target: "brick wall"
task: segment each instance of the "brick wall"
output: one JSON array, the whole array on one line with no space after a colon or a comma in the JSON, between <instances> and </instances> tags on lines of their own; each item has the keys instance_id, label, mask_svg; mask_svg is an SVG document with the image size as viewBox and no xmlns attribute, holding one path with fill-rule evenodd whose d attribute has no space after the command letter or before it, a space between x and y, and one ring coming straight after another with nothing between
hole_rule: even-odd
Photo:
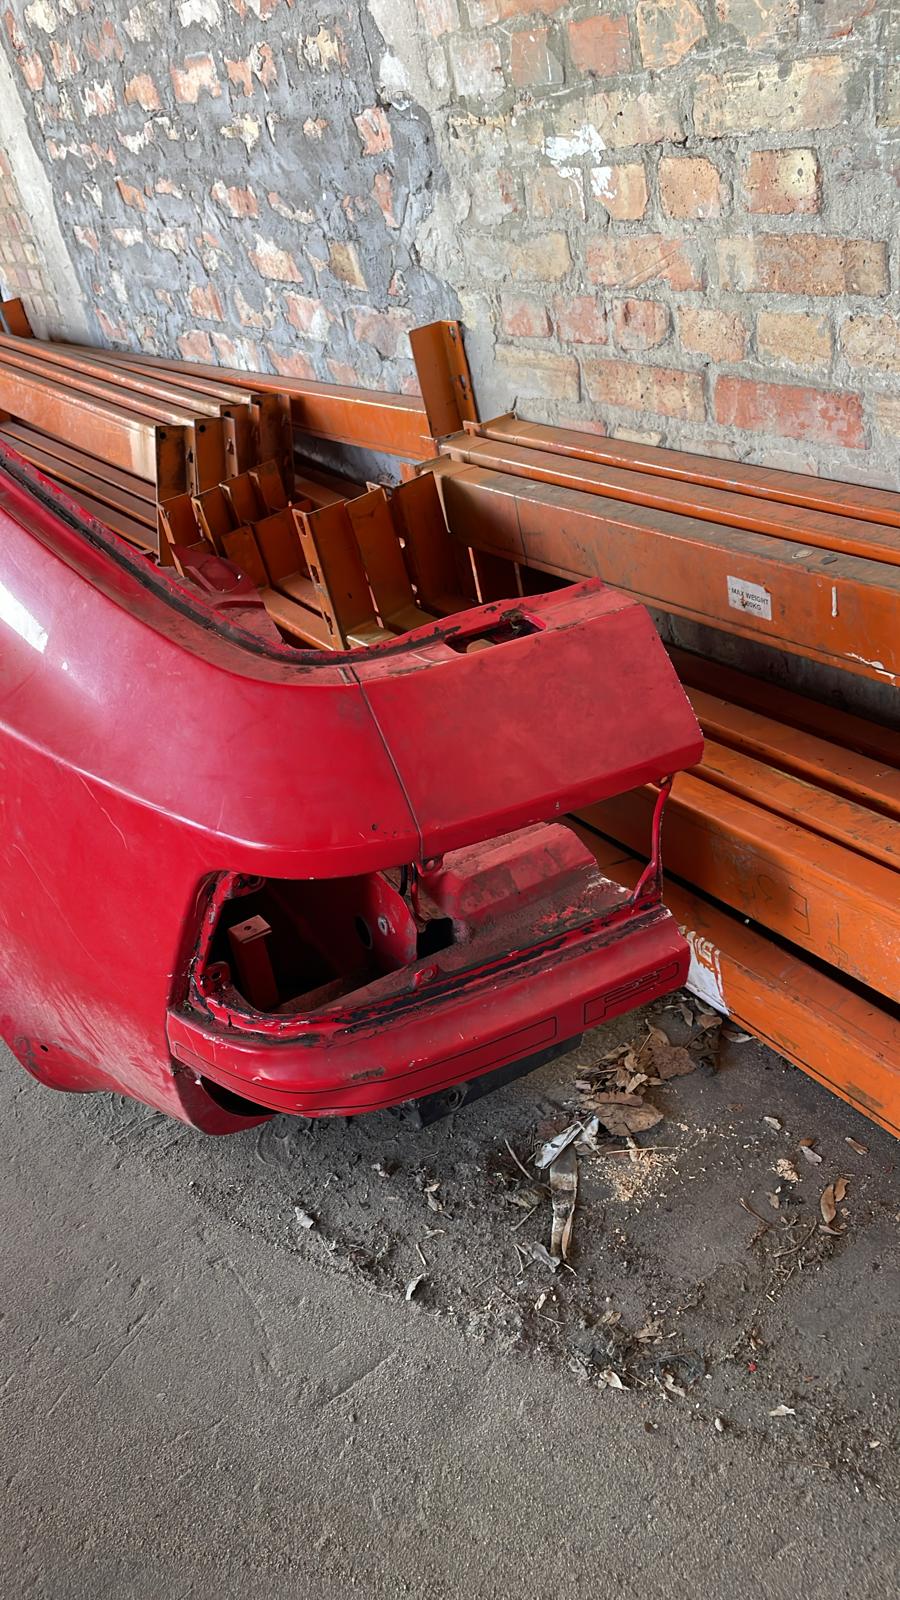
<instances>
[{"instance_id":1,"label":"brick wall","mask_svg":"<svg viewBox=\"0 0 900 1600\"><path fill-rule=\"evenodd\" d=\"M37 331L42 332L49 326L59 323L59 310L54 288L34 235L31 220L23 203L8 155L0 148L0 289L4 298L20 297L27 305Z\"/></svg>"},{"instance_id":2,"label":"brick wall","mask_svg":"<svg viewBox=\"0 0 900 1600\"><path fill-rule=\"evenodd\" d=\"M360 0L341 5L295 0L121 0L7 0L4 37L51 180L63 231L104 337L236 363L400 387L413 381L403 333L415 321L462 312L484 410L518 404L532 416L826 474L900 485L900 228L900 0Z\"/></svg>"}]
</instances>

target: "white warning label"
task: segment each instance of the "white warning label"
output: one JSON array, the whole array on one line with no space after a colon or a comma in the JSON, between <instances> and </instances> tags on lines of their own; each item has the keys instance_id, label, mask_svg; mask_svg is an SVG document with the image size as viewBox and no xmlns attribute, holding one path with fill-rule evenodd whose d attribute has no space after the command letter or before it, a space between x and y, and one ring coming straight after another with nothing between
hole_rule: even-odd
<instances>
[{"instance_id":1,"label":"white warning label","mask_svg":"<svg viewBox=\"0 0 900 1600\"><path fill-rule=\"evenodd\" d=\"M772 597L770 592L762 586L751 582L728 576L727 581L728 604L732 608L768 620L772 620Z\"/></svg>"}]
</instances>

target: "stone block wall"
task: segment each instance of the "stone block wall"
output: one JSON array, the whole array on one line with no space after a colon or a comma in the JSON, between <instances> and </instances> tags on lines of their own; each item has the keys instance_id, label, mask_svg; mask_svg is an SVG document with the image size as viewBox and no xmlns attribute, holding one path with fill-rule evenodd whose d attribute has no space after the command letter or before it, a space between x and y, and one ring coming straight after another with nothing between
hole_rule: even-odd
<instances>
[{"instance_id":1,"label":"stone block wall","mask_svg":"<svg viewBox=\"0 0 900 1600\"><path fill-rule=\"evenodd\" d=\"M506 409L629 437L886 485L900 485L900 0L470 0L125 0L6 0L3 41L97 338L230 363L399 389L414 383L404 335L410 325L439 316L462 315L483 413Z\"/></svg>"}]
</instances>

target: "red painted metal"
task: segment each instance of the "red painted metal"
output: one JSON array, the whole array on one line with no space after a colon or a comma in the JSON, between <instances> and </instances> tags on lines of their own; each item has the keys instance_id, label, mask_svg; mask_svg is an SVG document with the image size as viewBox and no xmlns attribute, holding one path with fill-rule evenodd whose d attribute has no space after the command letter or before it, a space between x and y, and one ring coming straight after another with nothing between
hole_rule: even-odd
<instances>
[{"instance_id":1,"label":"red painted metal","mask_svg":"<svg viewBox=\"0 0 900 1600\"><path fill-rule=\"evenodd\" d=\"M0 1031L33 1076L58 1089L120 1091L214 1133L234 1130L281 1108L321 1115L396 1103L519 1059L679 984L686 968L686 947L661 902L658 858L631 899L577 862L543 829L526 845L498 838L697 762L700 730L643 608L595 582L450 618L369 651L301 652L240 627L216 574L205 574L204 588L149 563L6 450L0 480L0 756L4 771L0 836ZM333 921L364 892L379 930L359 987L313 1006L259 1013L227 983L216 944L221 919L248 921L259 881L326 906ZM411 931L398 869L416 869L419 905L454 927L450 947L401 961ZM503 904L503 872L512 872L523 904L480 920L471 905ZM277 928L268 942L278 975Z\"/></svg>"}]
</instances>

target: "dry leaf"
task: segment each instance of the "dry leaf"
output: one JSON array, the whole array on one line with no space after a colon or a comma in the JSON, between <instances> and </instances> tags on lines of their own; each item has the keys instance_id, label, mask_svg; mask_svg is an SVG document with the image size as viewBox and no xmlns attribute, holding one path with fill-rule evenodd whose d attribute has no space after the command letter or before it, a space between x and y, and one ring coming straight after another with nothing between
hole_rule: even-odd
<instances>
[{"instance_id":1,"label":"dry leaf","mask_svg":"<svg viewBox=\"0 0 900 1600\"><path fill-rule=\"evenodd\" d=\"M551 1272L556 1272L561 1264L561 1258L550 1253L542 1243L535 1241L528 1246L532 1259L549 1268Z\"/></svg>"},{"instance_id":2,"label":"dry leaf","mask_svg":"<svg viewBox=\"0 0 900 1600\"><path fill-rule=\"evenodd\" d=\"M645 1047L640 1054L640 1066L650 1076L655 1076L662 1081L689 1074L696 1070L697 1062L685 1047L672 1045L661 1030L653 1029Z\"/></svg>"},{"instance_id":3,"label":"dry leaf","mask_svg":"<svg viewBox=\"0 0 900 1600\"><path fill-rule=\"evenodd\" d=\"M775 1408L769 1411L769 1416L774 1417L796 1416L796 1409L782 1403Z\"/></svg>"},{"instance_id":4,"label":"dry leaf","mask_svg":"<svg viewBox=\"0 0 900 1600\"><path fill-rule=\"evenodd\" d=\"M549 1167L552 1208L552 1225L550 1255L567 1260L569 1255L574 1218L578 1184L578 1160L574 1147L570 1144Z\"/></svg>"},{"instance_id":5,"label":"dry leaf","mask_svg":"<svg viewBox=\"0 0 900 1600\"><path fill-rule=\"evenodd\" d=\"M820 1209L823 1220L826 1224L832 1224L836 1216L835 1193L835 1185L829 1185L822 1193L820 1200Z\"/></svg>"},{"instance_id":6,"label":"dry leaf","mask_svg":"<svg viewBox=\"0 0 900 1600\"><path fill-rule=\"evenodd\" d=\"M676 1382L671 1372L664 1369L662 1377L662 1384L667 1393L686 1399L686 1390Z\"/></svg>"},{"instance_id":7,"label":"dry leaf","mask_svg":"<svg viewBox=\"0 0 900 1600\"><path fill-rule=\"evenodd\" d=\"M849 1136L845 1136L845 1141L857 1154L864 1155L868 1154L868 1147L854 1138Z\"/></svg>"},{"instance_id":8,"label":"dry leaf","mask_svg":"<svg viewBox=\"0 0 900 1600\"><path fill-rule=\"evenodd\" d=\"M611 1368L606 1368L601 1371L599 1375L605 1386L612 1389L623 1390L627 1388L619 1375Z\"/></svg>"},{"instance_id":9,"label":"dry leaf","mask_svg":"<svg viewBox=\"0 0 900 1600\"><path fill-rule=\"evenodd\" d=\"M304 1230L309 1230L315 1227L315 1220L312 1215L299 1206L294 1207L295 1218L297 1226Z\"/></svg>"},{"instance_id":10,"label":"dry leaf","mask_svg":"<svg viewBox=\"0 0 900 1600\"><path fill-rule=\"evenodd\" d=\"M834 1184L834 1199L838 1204L844 1200L847 1190L848 1179L844 1177L839 1177Z\"/></svg>"},{"instance_id":11,"label":"dry leaf","mask_svg":"<svg viewBox=\"0 0 900 1600\"><path fill-rule=\"evenodd\" d=\"M780 1210L780 1198L778 1194L774 1192L767 1192L767 1199L773 1210Z\"/></svg>"},{"instance_id":12,"label":"dry leaf","mask_svg":"<svg viewBox=\"0 0 900 1600\"><path fill-rule=\"evenodd\" d=\"M714 1427L717 1432L722 1433L725 1431L725 1425L723 1419L717 1415L714 1419Z\"/></svg>"},{"instance_id":13,"label":"dry leaf","mask_svg":"<svg viewBox=\"0 0 900 1600\"><path fill-rule=\"evenodd\" d=\"M776 1162L774 1171L782 1178L789 1182L794 1183L799 1182L799 1175L796 1169L788 1159L784 1158L779 1158Z\"/></svg>"},{"instance_id":14,"label":"dry leaf","mask_svg":"<svg viewBox=\"0 0 900 1600\"><path fill-rule=\"evenodd\" d=\"M636 1104L598 1106L596 1113L602 1125L613 1135L622 1137L645 1131L657 1125L663 1118L663 1113L655 1107L640 1102Z\"/></svg>"},{"instance_id":15,"label":"dry leaf","mask_svg":"<svg viewBox=\"0 0 900 1600\"><path fill-rule=\"evenodd\" d=\"M761 1120L776 1131L781 1131L783 1126L782 1122L774 1116L764 1115Z\"/></svg>"},{"instance_id":16,"label":"dry leaf","mask_svg":"<svg viewBox=\"0 0 900 1600\"><path fill-rule=\"evenodd\" d=\"M822 1160L822 1156L814 1149L814 1141L811 1139L800 1139L799 1146L802 1154L809 1163L815 1165L821 1164Z\"/></svg>"},{"instance_id":17,"label":"dry leaf","mask_svg":"<svg viewBox=\"0 0 900 1600\"><path fill-rule=\"evenodd\" d=\"M425 1279L425 1274L420 1274L407 1282L405 1292L405 1299L410 1302Z\"/></svg>"},{"instance_id":18,"label":"dry leaf","mask_svg":"<svg viewBox=\"0 0 900 1600\"><path fill-rule=\"evenodd\" d=\"M535 1166L542 1170L551 1165L567 1147L571 1143L582 1134L584 1125L580 1122L572 1122L564 1130L543 1144L534 1159Z\"/></svg>"}]
</instances>

